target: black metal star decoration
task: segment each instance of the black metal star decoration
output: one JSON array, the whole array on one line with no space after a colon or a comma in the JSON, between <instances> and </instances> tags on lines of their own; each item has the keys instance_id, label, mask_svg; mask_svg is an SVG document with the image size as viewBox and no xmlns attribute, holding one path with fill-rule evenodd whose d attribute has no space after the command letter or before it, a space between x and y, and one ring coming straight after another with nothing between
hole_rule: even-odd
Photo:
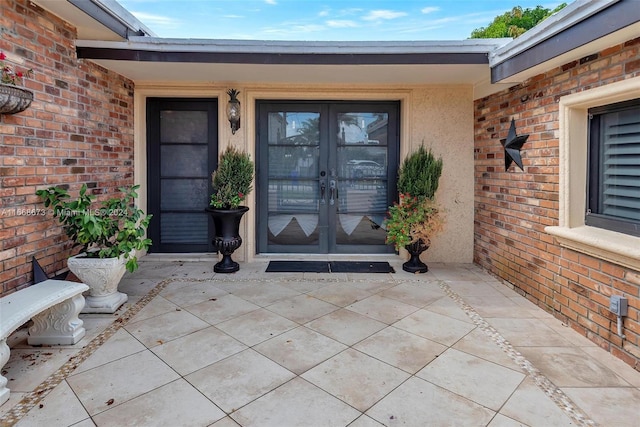
<instances>
[{"instance_id":1,"label":"black metal star decoration","mask_svg":"<svg viewBox=\"0 0 640 427\"><path fill-rule=\"evenodd\" d=\"M512 119L507 138L500 141L503 146L505 151L505 171L508 170L512 162L514 162L519 166L522 171L524 171L520 150L528 138L529 134L523 135L517 135L516 132L515 120Z\"/></svg>"}]
</instances>

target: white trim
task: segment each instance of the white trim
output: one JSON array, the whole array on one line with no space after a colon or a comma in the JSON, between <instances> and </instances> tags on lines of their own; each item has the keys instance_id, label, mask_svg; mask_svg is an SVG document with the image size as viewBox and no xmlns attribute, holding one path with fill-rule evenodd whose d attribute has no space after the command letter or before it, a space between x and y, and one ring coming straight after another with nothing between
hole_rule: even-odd
<instances>
[{"instance_id":1,"label":"white trim","mask_svg":"<svg viewBox=\"0 0 640 427\"><path fill-rule=\"evenodd\" d=\"M590 108L633 99L640 98L640 77L636 77L565 96L560 99L559 114L560 140L559 145L559 225L546 227L545 231L555 237L561 246L618 264L635 270L640 271L640 238L612 231L585 225L587 174L587 143L588 109Z\"/></svg>"}]
</instances>

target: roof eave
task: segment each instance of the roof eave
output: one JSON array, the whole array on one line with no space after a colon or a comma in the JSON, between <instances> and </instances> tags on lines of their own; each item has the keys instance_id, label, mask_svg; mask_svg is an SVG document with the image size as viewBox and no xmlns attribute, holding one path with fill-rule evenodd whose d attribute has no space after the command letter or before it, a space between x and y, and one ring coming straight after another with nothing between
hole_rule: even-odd
<instances>
[{"instance_id":1,"label":"roof eave","mask_svg":"<svg viewBox=\"0 0 640 427\"><path fill-rule=\"evenodd\" d=\"M538 73L543 68L550 68L561 65L555 62L566 63L598 50L606 40L607 47L626 41L630 36L622 30L640 22L640 9L634 1L624 0L578 0L511 42L498 48L489 55L492 83L511 82L519 82ZM587 49L593 44L592 50Z\"/></svg>"}]
</instances>

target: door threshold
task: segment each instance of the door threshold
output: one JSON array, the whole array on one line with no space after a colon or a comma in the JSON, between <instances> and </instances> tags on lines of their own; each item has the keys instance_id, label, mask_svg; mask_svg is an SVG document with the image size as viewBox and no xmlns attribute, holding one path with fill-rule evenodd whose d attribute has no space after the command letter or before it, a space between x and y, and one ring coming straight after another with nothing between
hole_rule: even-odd
<instances>
[{"instance_id":1,"label":"door threshold","mask_svg":"<svg viewBox=\"0 0 640 427\"><path fill-rule=\"evenodd\" d=\"M259 254L254 256L253 259L257 261L284 260L294 260L335 261L351 261L374 260L387 260L391 257L395 257L396 255L392 253L360 254L302 254L280 253L272 253L268 254Z\"/></svg>"},{"instance_id":2,"label":"door threshold","mask_svg":"<svg viewBox=\"0 0 640 427\"><path fill-rule=\"evenodd\" d=\"M144 255L141 259L145 261L152 261L175 262L183 261L188 262L196 262L201 261L205 262L218 260L218 253L152 253Z\"/></svg>"}]
</instances>

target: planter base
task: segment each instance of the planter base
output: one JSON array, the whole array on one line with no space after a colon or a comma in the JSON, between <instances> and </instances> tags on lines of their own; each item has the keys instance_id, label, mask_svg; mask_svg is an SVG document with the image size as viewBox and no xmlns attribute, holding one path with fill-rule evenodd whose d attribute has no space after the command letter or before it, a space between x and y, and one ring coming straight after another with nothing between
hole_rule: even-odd
<instances>
[{"instance_id":1,"label":"planter base","mask_svg":"<svg viewBox=\"0 0 640 427\"><path fill-rule=\"evenodd\" d=\"M420 261L416 262L409 260L402 265L403 270L412 273L416 273L416 274L429 272L428 271L428 266Z\"/></svg>"},{"instance_id":2,"label":"planter base","mask_svg":"<svg viewBox=\"0 0 640 427\"><path fill-rule=\"evenodd\" d=\"M420 254L429 248L429 245L426 244L419 240L404 247L410 253L410 259L402 265L403 270L408 272L417 274L422 273L428 272L428 266L420 260Z\"/></svg>"},{"instance_id":3,"label":"planter base","mask_svg":"<svg viewBox=\"0 0 640 427\"><path fill-rule=\"evenodd\" d=\"M239 271L240 267L239 263L232 260L231 255L223 255L222 260L214 265L214 272L219 273L231 273Z\"/></svg>"},{"instance_id":4,"label":"planter base","mask_svg":"<svg viewBox=\"0 0 640 427\"><path fill-rule=\"evenodd\" d=\"M126 270L126 260L124 256L117 258L89 258L80 253L80 255L69 258L67 264L70 270L84 283L90 288L85 299L85 305L81 313L113 313L128 299L127 295L118 291L118 285Z\"/></svg>"},{"instance_id":5,"label":"planter base","mask_svg":"<svg viewBox=\"0 0 640 427\"><path fill-rule=\"evenodd\" d=\"M128 300L128 296L121 292L116 292L109 295L103 296L87 296L85 299L85 305L81 312L82 313L113 313Z\"/></svg>"}]
</instances>

